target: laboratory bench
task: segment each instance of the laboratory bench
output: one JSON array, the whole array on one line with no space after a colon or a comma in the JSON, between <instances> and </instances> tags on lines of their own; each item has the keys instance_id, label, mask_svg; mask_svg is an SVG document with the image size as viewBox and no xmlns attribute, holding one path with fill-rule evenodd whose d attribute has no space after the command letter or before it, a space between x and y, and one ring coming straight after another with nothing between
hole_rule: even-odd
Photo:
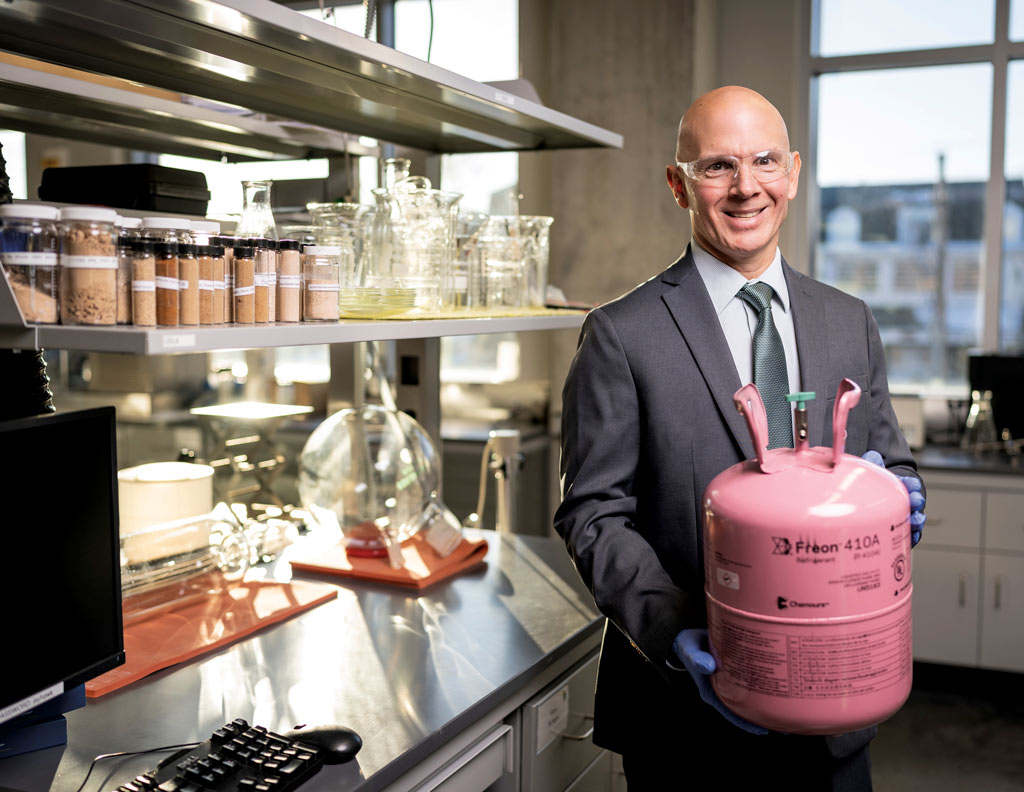
<instances>
[{"instance_id":1,"label":"laboratory bench","mask_svg":"<svg viewBox=\"0 0 1024 792\"><path fill-rule=\"evenodd\" d=\"M235 717L280 733L300 724L341 723L360 733L364 746L352 762L324 767L301 787L302 792L363 792L443 789L469 792L527 790L610 789L610 756L589 741L598 650L604 621L578 579L561 540L469 530L466 536L486 538L489 546L484 564L415 593L384 584L305 574L294 577L337 584L337 598L254 634L219 651L170 668L98 698L67 714L68 744L0 760L0 787L28 792L78 790L95 755L204 740ZM103 760L93 772L85 791L110 790L157 764L166 754ZM264 569L272 579L288 579L292 570L281 561Z\"/></svg>"}]
</instances>

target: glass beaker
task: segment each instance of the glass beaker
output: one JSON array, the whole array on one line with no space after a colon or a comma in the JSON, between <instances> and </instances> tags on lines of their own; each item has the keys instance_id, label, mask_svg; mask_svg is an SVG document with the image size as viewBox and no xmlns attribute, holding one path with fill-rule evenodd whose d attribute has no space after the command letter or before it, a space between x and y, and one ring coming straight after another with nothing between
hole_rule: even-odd
<instances>
[{"instance_id":1,"label":"glass beaker","mask_svg":"<svg viewBox=\"0 0 1024 792\"><path fill-rule=\"evenodd\" d=\"M423 177L411 177L398 182L393 190L379 188L373 191L377 204L372 242L373 253L366 281L367 287L412 289L415 294L415 312L427 314L436 313L443 307L450 307L452 300L451 268L455 239L455 225L461 193L432 189L429 180Z\"/></svg>"},{"instance_id":2,"label":"glass beaker","mask_svg":"<svg viewBox=\"0 0 1024 792\"><path fill-rule=\"evenodd\" d=\"M453 308L470 308L484 305L483 296L480 290L479 259L477 249L480 234L489 219L487 214L463 208L459 208L456 219L455 242L452 266L450 302Z\"/></svg>"},{"instance_id":3,"label":"glass beaker","mask_svg":"<svg viewBox=\"0 0 1024 792\"><path fill-rule=\"evenodd\" d=\"M484 229L480 233L481 288L486 306L544 307L545 301L550 245L550 227L554 218L546 216L512 215L492 215Z\"/></svg>"},{"instance_id":4,"label":"glass beaker","mask_svg":"<svg viewBox=\"0 0 1024 792\"><path fill-rule=\"evenodd\" d=\"M277 241L278 236L272 211L271 196L272 180L252 180L242 182L243 192L243 209L235 231L235 236L250 238L265 238Z\"/></svg>"},{"instance_id":5,"label":"glass beaker","mask_svg":"<svg viewBox=\"0 0 1024 792\"><path fill-rule=\"evenodd\" d=\"M361 285L365 279L364 254L365 256L371 221L375 210L373 206L364 204L340 202L308 203L306 207L311 216L315 232L317 245L336 247L340 249L342 272L347 274L342 279L343 285Z\"/></svg>"}]
</instances>

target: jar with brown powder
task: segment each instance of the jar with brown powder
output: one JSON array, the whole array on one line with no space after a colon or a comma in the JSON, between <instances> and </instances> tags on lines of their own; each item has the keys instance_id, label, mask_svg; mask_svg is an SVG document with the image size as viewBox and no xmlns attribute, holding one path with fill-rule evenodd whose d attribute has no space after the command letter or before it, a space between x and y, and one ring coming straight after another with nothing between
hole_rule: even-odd
<instances>
[{"instance_id":1,"label":"jar with brown powder","mask_svg":"<svg viewBox=\"0 0 1024 792\"><path fill-rule=\"evenodd\" d=\"M60 312L62 323L70 325L114 325L116 320L117 276L117 213L111 209L87 206L72 206L61 208L59 216L60 248Z\"/></svg>"},{"instance_id":2,"label":"jar with brown powder","mask_svg":"<svg viewBox=\"0 0 1024 792\"><path fill-rule=\"evenodd\" d=\"M339 321L340 260L340 251L337 247L325 246L305 246L303 260L303 321L316 322Z\"/></svg>"},{"instance_id":3,"label":"jar with brown powder","mask_svg":"<svg viewBox=\"0 0 1024 792\"><path fill-rule=\"evenodd\" d=\"M198 262L199 320L199 325L212 325L214 321L214 299L216 292L214 277L213 246L207 245L198 245L196 249Z\"/></svg>"},{"instance_id":4,"label":"jar with brown powder","mask_svg":"<svg viewBox=\"0 0 1024 792\"><path fill-rule=\"evenodd\" d=\"M45 205L17 203L0 205L0 260L17 303L26 322L35 323L56 323L58 319L58 268L58 236L55 222L58 215L58 208Z\"/></svg>"},{"instance_id":5,"label":"jar with brown powder","mask_svg":"<svg viewBox=\"0 0 1024 792\"><path fill-rule=\"evenodd\" d=\"M129 324L133 322L132 311L132 276L134 252L132 244L135 240L141 237L140 229L141 219L118 216L118 263L117 286L116 324Z\"/></svg>"},{"instance_id":6,"label":"jar with brown powder","mask_svg":"<svg viewBox=\"0 0 1024 792\"><path fill-rule=\"evenodd\" d=\"M274 298L274 292L272 286L272 262L274 254L270 249L271 240L263 238L253 238L246 241L253 246L255 273L255 323L266 323L270 321L270 300Z\"/></svg>"},{"instance_id":7,"label":"jar with brown powder","mask_svg":"<svg viewBox=\"0 0 1024 792\"><path fill-rule=\"evenodd\" d=\"M174 242L157 242L154 247L156 275L155 279L156 293L157 321L158 326L177 326L179 317L179 294L180 286L178 266L178 244Z\"/></svg>"},{"instance_id":8,"label":"jar with brown powder","mask_svg":"<svg viewBox=\"0 0 1024 792\"><path fill-rule=\"evenodd\" d=\"M196 254L196 246L192 244L178 244L179 291L179 324L183 326L198 325L200 316L199 263Z\"/></svg>"},{"instance_id":9,"label":"jar with brown powder","mask_svg":"<svg viewBox=\"0 0 1024 792\"><path fill-rule=\"evenodd\" d=\"M131 243L132 256L131 277L132 323L137 326L154 326L156 322L156 271L155 244L152 240L134 239Z\"/></svg>"},{"instance_id":10,"label":"jar with brown powder","mask_svg":"<svg viewBox=\"0 0 1024 792\"><path fill-rule=\"evenodd\" d=\"M281 322L298 322L301 318L301 305L300 296L302 279L299 241L294 239L281 239L278 244L279 250L277 288L277 320Z\"/></svg>"},{"instance_id":11,"label":"jar with brown powder","mask_svg":"<svg viewBox=\"0 0 1024 792\"><path fill-rule=\"evenodd\" d=\"M225 269L224 248L219 245L211 245L212 257L212 277L214 286L213 307L213 324L217 325L225 323L225 288L226 284L225 277Z\"/></svg>"},{"instance_id":12,"label":"jar with brown powder","mask_svg":"<svg viewBox=\"0 0 1024 792\"><path fill-rule=\"evenodd\" d=\"M214 237L214 244L223 246L224 256L224 323L233 323L233 298L234 276L234 266L233 262L236 239L230 236Z\"/></svg>"},{"instance_id":13,"label":"jar with brown powder","mask_svg":"<svg viewBox=\"0 0 1024 792\"><path fill-rule=\"evenodd\" d=\"M233 321L237 324L251 324L255 322L255 266L253 257L254 251L252 247L244 246L239 244L234 247Z\"/></svg>"}]
</instances>

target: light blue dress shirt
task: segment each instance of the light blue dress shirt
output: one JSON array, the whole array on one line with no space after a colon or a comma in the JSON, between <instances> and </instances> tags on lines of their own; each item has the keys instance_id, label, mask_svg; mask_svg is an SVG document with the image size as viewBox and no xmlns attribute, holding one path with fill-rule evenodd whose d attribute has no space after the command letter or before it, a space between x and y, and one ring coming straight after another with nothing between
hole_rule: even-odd
<instances>
[{"instance_id":1,"label":"light blue dress shirt","mask_svg":"<svg viewBox=\"0 0 1024 792\"><path fill-rule=\"evenodd\" d=\"M691 245L695 265L711 298L732 355L741 384L745 385L753 381L753 335L757 322L757 313L751 305L735 296L747 280L742 274L713 256L694 241ZM790 393L798 392L800 388L799 361L788 289L783 270L780 251L776 248L773 263L754 282L761 281L771 286L775 292L772 303L772 315L785 352Z\"/></svg>"}]
</instances>

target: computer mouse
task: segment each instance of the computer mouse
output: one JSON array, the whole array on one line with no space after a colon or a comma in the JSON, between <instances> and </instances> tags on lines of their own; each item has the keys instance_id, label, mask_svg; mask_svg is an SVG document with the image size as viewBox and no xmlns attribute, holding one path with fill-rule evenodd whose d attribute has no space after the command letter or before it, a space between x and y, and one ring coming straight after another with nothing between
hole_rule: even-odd
<instances>
[{"instance_id":1,"label":"computer mouse","mask_svg":"<svg viewBox=\"0 0 1024 792\"><path fill-rule=\"evenodd\" d=\"M319 748L324 752L324 763L329 765L340 764L351 760L362 747L362 739L356 732L346 727L335 724L313 726L302 724L285 733L284 736L290 740L306 743Z\"/></svg>"}]
</instances>

